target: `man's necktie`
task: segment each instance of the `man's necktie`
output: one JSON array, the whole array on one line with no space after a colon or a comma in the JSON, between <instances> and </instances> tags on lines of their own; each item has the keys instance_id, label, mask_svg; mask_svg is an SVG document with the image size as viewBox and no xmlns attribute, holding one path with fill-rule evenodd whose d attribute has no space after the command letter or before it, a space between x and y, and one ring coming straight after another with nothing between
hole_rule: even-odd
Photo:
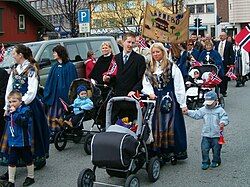
<instances>
[{"instance_id":1,"label":"man's necktie","mask_svg":"<svg viewBox=\"0 0 250 187\"><path fill-rule=\"evenodd\" d=\"M223 50L224 46L222 41L220 47L219 52L222 58L223 58Z\"/></svg>"},{"instance_id":2,"label":"man's necktie","mask_svg":"<svg viewBox=\"0 0 250 187\"><path fill-rule=\"evenodd\" d=\"M124 56L124 63L125 65L128 59L128 55L126 53Z\"/></svg>"}]
</instances>

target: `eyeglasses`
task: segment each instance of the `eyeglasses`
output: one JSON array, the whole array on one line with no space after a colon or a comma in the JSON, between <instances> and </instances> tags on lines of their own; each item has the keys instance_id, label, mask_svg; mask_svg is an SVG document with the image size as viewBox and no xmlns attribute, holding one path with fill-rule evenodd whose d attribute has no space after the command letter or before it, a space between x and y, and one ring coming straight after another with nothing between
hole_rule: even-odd
<instances>
[{"instance_id":1,"label":"eyeglasses","mask_svg":"<svg viewBox=\"0 0 250 187\"><path fill-rule=\"evenodd\" d=\"M192 46L194 44L189 44L187 45Z\"/></svg>"}]
</instances>

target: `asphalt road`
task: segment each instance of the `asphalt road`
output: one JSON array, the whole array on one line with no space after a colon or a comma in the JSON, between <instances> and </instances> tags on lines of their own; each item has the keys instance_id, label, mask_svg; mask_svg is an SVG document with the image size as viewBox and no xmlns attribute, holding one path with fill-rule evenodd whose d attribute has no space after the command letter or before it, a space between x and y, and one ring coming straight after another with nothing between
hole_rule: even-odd
<instances>
[{"instance_id":1,"label":"asphalt road","mask_svg":"<svg viewBox=\"0 0 250 187\"><path fill-rule=\"evenodd\" d=\"M195 120L185 117L188 139L188 159L184 161L178 161L177 165L174 166L169 163L162 167L159 180L154 183L149 182L146 170L144 169L140 170L137 174L140 180L141 186L156 187L187 187L213 186L228 187L236 187L250 186L250 140L249 136L250 128L249 122L250 108L250 102L249 98L250 88L250 81L246 83L246 87L236 88L234 81L230 81L229 84L228 95L225 99L226 106L225 109L229 116L230 124L224 129L225 144L222 149L222 162L221 166L215 169L210 168L205 171L201 170L201 153L200 149L202 121ZM41 170L35 172L35 183L32 187L73 187L77 186L77 179L80 171L86 168L92 168L91 157L84 152L83 144L68 143L68 144L64 150L60 152L56 150L53 144L51 144L50 151L50 157L47 161L47 165ZM96 174L97 181L119 185L124 185L125 180L113 177L109 177L103 169L97 169ZM26 168L17 168L16 185L17 187L21 186L26 176ZM0 172L6 172L6 167L0 167Z\"/></svg>"}]
</instances>

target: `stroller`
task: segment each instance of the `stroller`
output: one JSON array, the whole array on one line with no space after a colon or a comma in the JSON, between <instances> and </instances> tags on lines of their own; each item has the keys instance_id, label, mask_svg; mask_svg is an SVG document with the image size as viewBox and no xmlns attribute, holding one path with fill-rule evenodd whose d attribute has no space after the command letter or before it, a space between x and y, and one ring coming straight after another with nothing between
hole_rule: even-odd
<instances>
[{"instance_id":1,"label":"stroller","mask_svg":"<svg viewBox=\"0 0 250 187\"><path fill-rule=\"evenodd\" d=\"M87 168L81 171L78 177L78 182L77 180L78 187L93 186L93 184L103 184L105 183L96 182L96 169L99 168L105 169L108 175L126 179L125 183L125 187L135 186L139 186L139 178L135 175L146 163L146 168L148 175L150 181L154 182L159 179L160 171L160 162L157 156L149 159L146 143L150 134L150 128L148 127L148 123L155 106L155 103L151 103L147 104L146 109L142 110L138 101L132 98L126 97L112 97L108 103L106 113L106 132L102 132L94 135L91 144L91 159L94 166L93 169ZM114 105L119 105L122 103L132 104L135 110L137 111L135 119L130 118L130 121L134 121L138 124L137 128L134 132L124 126L116 125L112 123ZM119 113L119 118L123 118L126 111ZM144 118L141 112L144 111Z\"/></svg>"},{"instance_id":2,"label":"stroller","mask_svg":"<svg viewBox=\"0 0 250 187\"><path fill-rule=\"evenodd\" d=\"M89 80L83 78L79 78L74 80L71 84L69 91L69 100L71 104L77 96L76 89L79 85L84 85L87 87L88 91L87 90L88 95L92 100L94 104L94 108L92 110L88 111L83 111L85 112L83 116L77 124L76 124L72 127L68 126L65 121L66 121L73 112L73 108L62 100L61 100L64 110L64 121L60 131L55 135L54 143L55 147L58 151L62 151L66 147L68 140L72 140L75 143L79 143L84 135L85 139L84 144L84 149L87 154L91 153L90 149L90 145L93 134L93 133L97 133L101 131L101 125L97 123L98 121L98 117L103 107L106 103L106 100L103 101L100 89L95 86L91 84ZM85 130L84 127L84 122L91 120L93 118L94 122L92 125L90 130ZM98 130L94 130L94 126L96 126ZM111 89L109 94L113 93Z\"/></svg>"},{"instance_id":3,"label":"stroller","mask_svg":"<svg viewBox=\"0 0 250 187\"><path fill-rule=\"evenodd\" d=\"M217 84L209 82L209 77L211 73L212 72L216 72L214 73L218 74L218 68L216 65L210 64L204 64L201 66L195 66L190 68L189 72L193 71L193 69L197 69L200 73L201 77L199 78L201 79L196 82L191 83L193 82L187 84L187 82L185 83L186 87L186 94L187 106L188 108L193 110L202 107L205 100L204 97L206 93L212 90L216 92L218 96L219 102L224 109L225 105L225 102L222 94L219 93L219 87Z\"/></svg>"}]
</instances>

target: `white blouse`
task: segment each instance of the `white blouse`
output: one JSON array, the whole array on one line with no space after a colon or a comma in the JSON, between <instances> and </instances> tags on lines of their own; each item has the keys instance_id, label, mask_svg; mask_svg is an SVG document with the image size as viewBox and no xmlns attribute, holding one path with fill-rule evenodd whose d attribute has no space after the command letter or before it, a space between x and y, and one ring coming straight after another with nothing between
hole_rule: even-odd
<instances>
[{"instance_id":1,"label":"white blouse","mask_svg":"<svg viewBox=\"0 0 250 187\"><path fill-rule=\"evenodd\" d=\"M174 89L177 100L177 101L180 105L181 108L188 106L186 104L185 87L183 78L180 70L176 64L173 64L172 67L172 77L174 81ZM142 94L143 93L150 95L148 94L153 94L154 92L153 88L148 79L144 74L142 85L143 84ZM162 73L162 71L158 62L156 62L157 67L155 72L153 73L158 75Z\"/></svg>"},{"instance_id":2,"label":"white blouse","mask_svg":"<svg viewBox=\"0 0 250 187\"><path fill-rule=\"evenodd\" d=\"M33 73L28 75L28 87L27 91L22 97L22 101L27 105L31 103L33 101L36 96L38 87L38 79L36 73ZM8 100L7 98L9 94L12 90L13 79L12 76L13 76L13 72L12 71L8 80L8 84L7 85L5 98L6 104L4 108L6 110L7 110ZM16 68L18 74L20 75L23 71L29 64L30 62L27 60L25 60L22 64L18 64Z\"/></svg>"}]
</instances>

